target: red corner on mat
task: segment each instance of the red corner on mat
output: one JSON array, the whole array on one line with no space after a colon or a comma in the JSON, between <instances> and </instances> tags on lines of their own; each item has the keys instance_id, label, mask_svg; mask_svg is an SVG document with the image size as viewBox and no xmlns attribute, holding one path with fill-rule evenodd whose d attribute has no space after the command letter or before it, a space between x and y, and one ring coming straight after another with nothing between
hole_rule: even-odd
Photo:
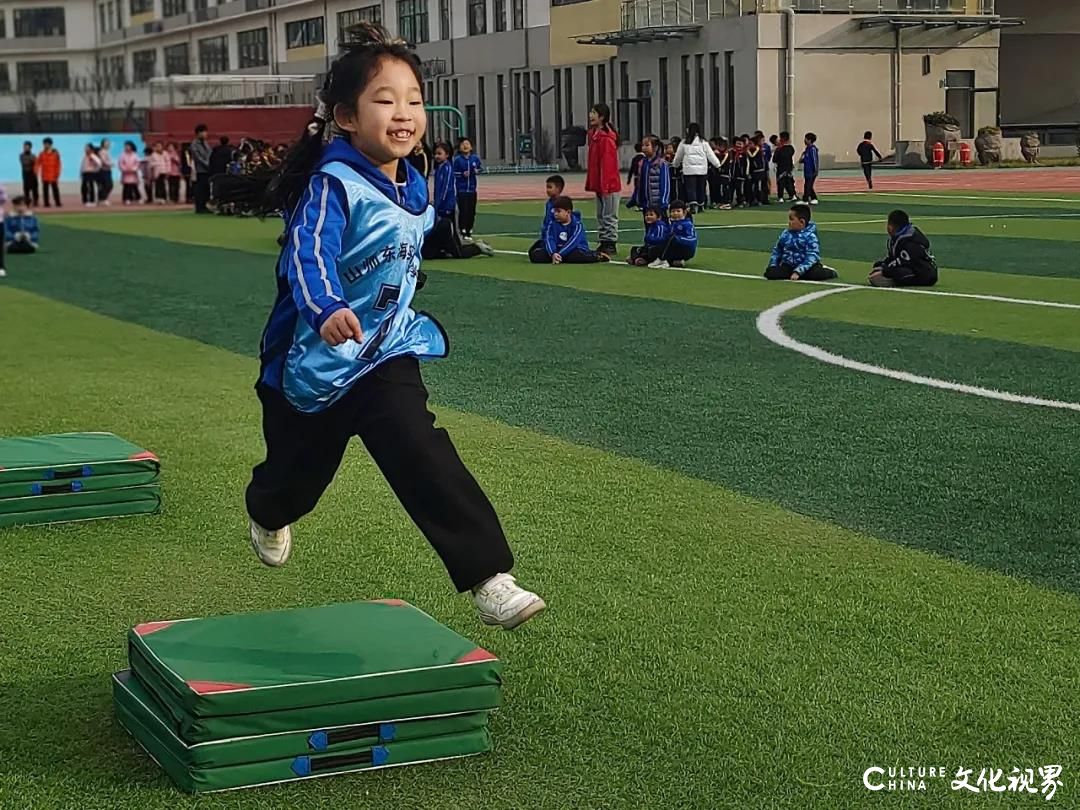
<instances>
[{"instance_id":1,"label":"red corner on mat","mask_svg":"<svg viewBox=\"0 0 1080 810\"><path fill-rule=\"evenodd\" d=\"M129 456L129 460L136 461L147 460L159 462L160 460L155 454L149 451L144 451L139 453Z\"/></svg>"},{"instance_id":2,"label":"red corner on mat","mask_svg":"<svg viewBox=\"0 0 1080 810\"><path fill-rule=\"evenodd\" d=\"M478 647L462 656L455 662L460 664L467 663L472 663L486 661L497 660L497 656L482 648Z\"/></svg>"},{"instance_id":3,"label":"red corner on mat","mask_svg":"<svg viewBox=\"0 0 1080 810\"><path fill-rule=\"evenodd\" d=\"M381 599L370 600L370 602L395 606L409 606L409 604L404 600L396 598L387 598Z\"/></svg>"},{"instance_id":4,"label":"red corner on mat","mask_svg":"<svg viewBox=\"0 0 1080 810\"><path fill-rule=\"evenodd\" d=\"M219 692L236 691L242 691L252 687L247 684L242 684L207 681L192 680L186 682L187 686L194 692L201 695Z\"/></svg>"},{"instance_id":5,"label":"red corner on mat","mask_svg":"<svg viewBox=\"0 0 1080 810\"><path fill-rule=\"evenodd\" d=\"M175 621L157 621L138 624L133 628L135 633L141 637L166 628L175 623Z\"/></svg>"}]
</instances>

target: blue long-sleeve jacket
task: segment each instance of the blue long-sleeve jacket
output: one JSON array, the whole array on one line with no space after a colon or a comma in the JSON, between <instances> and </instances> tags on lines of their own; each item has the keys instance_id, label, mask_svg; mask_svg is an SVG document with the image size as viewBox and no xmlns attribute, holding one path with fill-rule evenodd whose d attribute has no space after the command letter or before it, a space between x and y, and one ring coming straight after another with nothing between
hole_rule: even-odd
<instances>
[{"instance_id":1,"label":"blue long-sleeve jacket","mask_svg":"<svg viewBox=\"0 0 1080 810\"><path fill-rule=\"evenodd\" d=\"M800 160L803 165L803 172L805 177L816 177L819 173L820 160L818 147L813 143L805 148L803 155Z\"/></svg>"},{"instance_id":2,"label":"blue long-sleeve jacket","mask_svg":"<svg viewBox=\"0 0 1080 810\"><path fill-rule=\"evenodd\" d=\"M666 212L670 202L670 164L660 155L655 155L652 159L646 158L641 161L639 168L639 178L633 198L634 203L642 210L653 205Z\"/></svg>"},{"instance_id":3,"label":"blue long-sleeve jacket","mask_svg":"<svg viewBox=\"0 0 1080 810\"><path fill-rule=\"evenodd\" d=\"M37 217L33 214L20 215L12 214L5 217L4 222L4 234L5 242L11 244L19 233L25 232L28 236L31 243L36 246L39 241L39 226Z\"/></svg>"},{"instance_id":4,"label":"blue long-sleeve jacket","mask_svg":"<svg viewBox=\"0 0 1080 810\"><path fill-rule=\"evenodd\" d=\"M646 226L644 244L654 246L661 245L667 242L671 235L671 230L669 224L661 219L658 219L655 223Z\"/></svg>"},{"instance_id":5,"label":"blue long-sleeve jacket","mask_svg":"<svg viewBox=\"0 0 1080 810\"><path fill-rule=\"evenodd\" d=\"M675 220L671 221L672 237L675 242L691 250L691 256L696 250L698 239L692 218L685 218L681 220Z\"/></svg>"},{"instance_id":6,"label":"blue long-sleeve jacket","mask_svg":"<svg viewBox=\"0 0 1080 810\"><path fill-rule=\"evenodd\" d=\"M564 256L576 250L590 250L586 232L581 219L581 213L574 210L571 214L571 221L565 225L553 219L544 231L543 238L545 249L549 255L560 254Z\"/></svg>"},{"instance_id":7,"label":"blue long-sleeve jacket","mask_svg":"<svg viewBox=\"0 0 1080 810\"><path fill-rule=\"evenodd\" d=\"M545 213L543 223L541 229L541 238L554 218L553 213L554 211L553 198L548 198L545 204Z\"/></svg>"},{"instance_id":8,"label":"blue long-sleeve jacket","mask_svg":"<svg viewBox=\"0 0 1080 810\"><path fill-rule=\"evenodd\" d=\"M448 160L441 163L436 163L434 186L434 198L433 203L436 213L440 217L453 217L457 205L456 186L452 162Z\"/></svg>"},{"instance_id":9,"label":"blue long-sleeve jacket","mask_svg":"<svg viewBox=\"0 0 1080 810\"><path fill-rule=\"evenodd\" d=\"M481 161L475 153L471 153L467 156L459 153L453 159L453 169L457 194L468 193L477 193L477 176L483 170Z\"/></svg>"},{"instance_id":10,"label":"blue long-sleeve jacket","mask_svg":"<svg viewBox=\"0 0 1080 810\"><path fill-rule=\"evenodd\" d=\"M811 267L820 261L820 245L815 222L810 222L800 231L785 230L781 234L770 256L770 266L779 267L786 265L792 267L801 277Z\"/></svg>"}]
</instances>

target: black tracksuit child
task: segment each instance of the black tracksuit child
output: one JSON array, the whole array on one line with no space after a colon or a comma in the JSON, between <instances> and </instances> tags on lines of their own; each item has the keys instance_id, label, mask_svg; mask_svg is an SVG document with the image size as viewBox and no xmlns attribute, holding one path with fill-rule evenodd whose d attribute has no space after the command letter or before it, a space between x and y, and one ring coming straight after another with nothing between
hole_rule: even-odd
<instances>
[{"instance_id":1,"label":"black tracksuit child","mask_svg":"<svg viewBox=\"0 0 1080 810\"><path fill-rule=\"evenodd\" d=\"M750 158L747 152L747 139L742 137L737 140L734 157L734 191L736 207L746 207L749 203L750 167Z\"/></svg>"},{"instance_id":2,"label":"black tracksuit child","mask_svg":"<svg viewBox=\"0 0 1080 810\"><path fill-rule=\"evenodd\" d=\"M864 133L864 140L858 145L857 150L863 172L870 190L874 189L872 176L874 159L883 160L882 156L872 141L873 133L869 131Z\"/></svg>"},{"instance_id":3,"label":"black tracksuit child","mask_svg":"<svg viewBox=\"0 0 1080 810\"><path fill-rule=\"evenodd\" d=\"M886 257L875 264L868 280L871 285L879 287L932 286L938 281L938 268L928 238L911 223L908 214L901 210L894 210L888 217L887 229L889 238Z\"/></svg>"},{"instance_id":4,"label":"black tracksuit child","mask_svg":"<svg viewBox=\"0 0 1080 810\"><path fill-rule=\"evenodd\" d=\"M754 141L746 151L749 162L750 178L748 195L752 206L769 203L768 180L768 165L766 153L761 143Z\"/></svg>"},{"instance_id":5,"label":"black tracksuit child","mask_svg":"<svg viewBox=\"0 0 1080 810\"><path fill-rule=\"evenodd\" d=\"M774 152L772 160L776 167L777 179L777 194L781 201L789 200L794 201L797 196L794 177L795 148L790 142L790 133L784 131L780 136L780 143Z\"/></svg>"}]
</instances>

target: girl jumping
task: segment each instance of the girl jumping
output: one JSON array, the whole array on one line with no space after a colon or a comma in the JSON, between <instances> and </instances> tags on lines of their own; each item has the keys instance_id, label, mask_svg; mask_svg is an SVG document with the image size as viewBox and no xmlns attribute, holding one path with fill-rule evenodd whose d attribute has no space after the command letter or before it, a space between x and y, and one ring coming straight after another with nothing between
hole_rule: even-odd
<instances>
[{"instance_id":1,"label":"girl jumping","mask_svg":"<svg viewBox=\"0 0 1080 810\"><path fill-rule=\"evenodd\" d=\"M514 559L493 507L430 412L418 360L447 355L448 339L438 322L409 308L419 275L422 243L434 220L425 179L405 160L427 129L419 61L402 40L392 39L380 26L365 24L346 52L335 61L324 82L317 114L269 184L262 212L288 211L286 236L277 267L278 294L261 342L261 373L256 388L262 407L267 459L254 468L246 496L252 546L264 565L285 564L292 548L291 524L312 510L334 476L351 436L359 436L411 518L440 556L459 592L470 592L482 622L512 630L546 607L540 597L519 587L510 575Z\"/></svg>"}]
</instances>

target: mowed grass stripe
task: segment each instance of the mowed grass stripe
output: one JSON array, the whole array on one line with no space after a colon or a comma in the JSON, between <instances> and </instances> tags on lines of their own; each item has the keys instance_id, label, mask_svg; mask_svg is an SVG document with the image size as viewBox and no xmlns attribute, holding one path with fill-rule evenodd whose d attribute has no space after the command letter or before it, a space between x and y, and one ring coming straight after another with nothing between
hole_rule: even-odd
<instances>
[{"instance_id":1,"label":"mowed grass stripe","mask_svg":"<svg viewBox=\"0 0 1080 810\"><path fill-rule=\"evenodd\" d=\"M247 297L252 293L251 278L225 278L249 273L266 278L271 273L276 227L272 223L166 215L130 216L144 232L155 227L182 245L201 239L217 239L258 257L226 252L204 254L178 253L160 242L119 239L80 230L49 250L30 259L13 257L11 284L57 296L74 295L76 303L94 295L93 291L127 284L129 274L139 286L149 283L167 289L174 283L160 273L162 254L168 252L167 267L178 269L194 286L205 285L210 289L231 285L242 287ZM694 264L756 276L748 280L718 278L677 271L660 272L621 266L532 266L522 257L504 257L494 260L428 262L425 267L459 273L566 286L598 292L634 296L725 308L760 311L806 290L793 284L767 283L757 279L761 254L703 249ZM859 323L870 322L892 327L920 329L1069 349L1080 346L1080 333L1074 328L1075 314L923 296L901 295L870 290L858 306L823 304L814 315ZM1080 281L1035 279L949 271L939 289L957 291L972 290L1000 295L1028 298L1044 294L1056 300L1080 302ZM113 262L87 273L72 269L84 265L83 245L115 257ZM864 282L866 267L857 263L837 263L842 279L851 283ZM497 243L507 249L526 250L529 241L504 239ZM44 274L43 270L64 271L63 284ZM109 225L129 217L98 217L97 221ZM164 294L167 299L183 293L174 289ZM193 305L204 307L202 294ZM106 299L101 306L115 306Z\"/></svg>"},{"instance_id":2,"label":"mowed grass stripe","mask_svg":"<svg viewBox=\"0 0 1080 810\"><path fill-rule=\"evenodd\" d=\"M241 492L261 447L252 360L6 289L0 338L24 347L0 357L4 379L49 378L49 397L33 386L13 386L5 397L5 431L113 429L156 450L163 458L165 507L160 517L5 531L0 567L9 615L0 660L5 676L0 744L8 755L0 776L0 804L23 807L186 808L206 803L178 795L112 719L108 674L124 664L124 630L138 621L391 596L406 598L495 652L506 662L506 705L492 720L497 750L486 757L231 794L212 803L239 809L278 806L422 809L434 807L550 808L581 807L753 807L766 795L775 806L841 809L865 806L861 775L867 765L926 760L951 767L1066 762L1080 729L1077 599L874 540L681 475L461 413L440 412L470 466L491 494L517 547L520 575L549 597L550 611L516 635L482 630L361 450L354 447L318 510L298 525L295 557L283 570L261 569L247 547ZM967 800L938 783L930 785L933 800L955 807ZM54 349L56 321L83 338Z\"/></svg>"},{"instance_id":3,"label":"mowed grass stripe","mask_svg":"<svg viewBox=\"0 0 1080 810\"><path fill-rule=\"evenodd\" d=\"M620 454L632 456L881 537L1069 589L1080 589L1080 562L1073 545L1080 532L1080 512L1062 513L1077 452L1076 424L1063 415L968 398L829 368L769 344L755 332L753 313L592 294L573 289L446 274L428 283L418 303L442 319L454 345L454 361L431 366L440 403ZM94 310L249 355L256 352L274 282L258 256L174 245L131 239L110 251L103 235L87 234L81 248L97 243L100 254L115 257L98 273L73 276L61 285L45 271L31 277L39 289ZM1035 454L1028 476L1014 482L1014 459ZM144 252L127 267L118 260L124 250ZM147 274L144 267L169 267L171 271ZM732 282L764 288L767 282Z\"/></svg>"}]
</instances>

